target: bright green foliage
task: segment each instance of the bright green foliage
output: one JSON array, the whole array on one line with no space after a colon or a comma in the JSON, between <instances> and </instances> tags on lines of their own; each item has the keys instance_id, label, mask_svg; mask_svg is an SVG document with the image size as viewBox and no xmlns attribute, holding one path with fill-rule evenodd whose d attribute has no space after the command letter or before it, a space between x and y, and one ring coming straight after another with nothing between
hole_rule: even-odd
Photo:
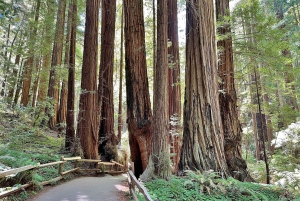
<instances>
[{"instance_id":1,"label":"bright green foliage","mask_svg":"<svg viewBox=\"0 0 300 201\"><path fill-rule=\"evenodd\" d=\"M276 186L268 185L263 185L255 183L241 182L232 178L224 179L220 178L217 173L204 173L203 175L199 173L190 172L186 178L179 177L172 177L170 181L160 180L154 180L145 184L153 200L175 201L194 200L241 200L239 201L262 200L269 201L282 200L284 194L284 190ZM290 196L286 199L292 199L291 195L287 195Z\"/></svg>"}]
</instances>

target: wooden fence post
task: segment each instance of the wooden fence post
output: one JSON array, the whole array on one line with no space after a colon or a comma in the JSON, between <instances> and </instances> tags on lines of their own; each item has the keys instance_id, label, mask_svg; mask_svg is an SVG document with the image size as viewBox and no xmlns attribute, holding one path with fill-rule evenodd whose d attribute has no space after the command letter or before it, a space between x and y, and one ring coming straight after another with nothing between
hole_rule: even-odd
<instances>
[{"instance_id":1,"label":"wooden fence post","mask_svg":"<svg viewBox=\"0 0 300 201\"><path fill-rule=\"evenodd\" d=\"M135 173L134 166L134 162L131 162L131 170L133 173L134 175Z\"/></svg>"},{"instance_id":2,"label":"wooden fence post","mask_svg":"<svg viewBox=\"0 0 300 201\"><path fill-rule=\"evenodd\" d=\"M63 163L59 164L59 172L58 172L61 176L63 172ZM64 161L64 156L61 156L61 161Z\"/></svg>"}]
</instances>

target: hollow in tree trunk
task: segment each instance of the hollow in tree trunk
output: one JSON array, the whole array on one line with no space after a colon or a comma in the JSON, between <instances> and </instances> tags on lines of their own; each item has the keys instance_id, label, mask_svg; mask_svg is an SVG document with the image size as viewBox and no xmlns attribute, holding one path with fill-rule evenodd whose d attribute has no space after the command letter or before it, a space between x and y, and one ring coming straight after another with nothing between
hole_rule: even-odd
<instances>
[{"instance_id":1,"label":"hollow in tree trunk","mask_svg":"<svg viewBox=\"0 0 300 201\"><path fill-rule=\"evenodd\" d=\"M135 175L138 176L146 169L148 162L150 153L151 141L151 116L152 118L149 91L146 62L145 39L145 34L143 10L143 0L138 0L134 1L130 0L124 0L125 24L125 62L126 84L127 106L127 119L129 134L129 141L131 152L131 159L134 163Z\"/></svg>"}]
</instances>

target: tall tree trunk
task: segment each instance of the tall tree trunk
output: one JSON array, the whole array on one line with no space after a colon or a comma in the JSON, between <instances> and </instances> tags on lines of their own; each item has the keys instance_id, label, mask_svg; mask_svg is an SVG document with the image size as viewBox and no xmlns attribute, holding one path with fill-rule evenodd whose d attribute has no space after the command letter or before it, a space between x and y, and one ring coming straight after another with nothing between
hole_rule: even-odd
<instances>
[{"instance_id":1,"label":"tall tree trunk","mask_svg":"<svg viewBox=\"0 0 300 201\"><path fill-rule=\"evenodd\" d=\"M67 105L66 126L65 148L67 151L71 149L71 147L75 145L74 143L77 143L74 138L75 138L74 111L75 107L75 69L76 47L76 39L77 17L77 0L71 0L70 5L72 17L71 27L70 46L70 50L68 74L68 90Z\"/></svg>"},{"instance_id":2,"label":"tall tree trunk","mask_svg":"<svg viewBox=\"0 0 300 201\"><path fill-rule=\"evenodd\" d=\"M131 152L131 159L134 163L135 174L138 176L146 169L150 155L151 139L151 111L149 91L146 62L145 39L145 34L143 10L143 0L131 1L133 0L124 0L125 22L125 61L126 83L127 105L127 119L129 134L129 141Z\"/></svg>"},{"instance_id":3,"label":"tall tree trunk","mask_svg":"<svg viewBox=\"0 0 300 201\"><path fill-rule=\"evenodd\" d=\"M59 89L60 87L59 78L57 74L57 69L61 67L62 60L63 46L64 32L65 16L66 4L66 0L59 0L58 4L58 8L56 26L55 35L52 54L51 67L49 79L48 92L47 96L53 99L53 114L50 114L49 123L49 128L54 129L56 129L57 123L58 106L59 96Z\"/></svg>"},{"instance_id":4,"label":"tall tree trunk","mask_svg":"<svg viewBox=\"0 0 300 201\"><path fill-rule=\"evenodd\" d=\"M31 30L32 30L29 37L29 47L28 54L29 56L24 65L23 79L22 94L21 99L21 103L23 106L27 106L29 102L30 85L31 85L32 74L34 61L34 47L37 34L37 25L39 18L40 5L41 1L39 0L38 0L36 5L35 16L35 26L34 24Z\"/></svg>"},{"instance_id":5,"label":"tall tree trunk","mask_svg":"<svg viewBox=\"0 0 300 201\"><path fill-rule=\"evenodd\" d=\"M85 158L94 159L98 159L98 142L99 120L98 115L99 113L97 95L97 72L98 50L98 32L99 14L100 0L90 0L86 2L86 21L85 25L84 46L83 58L82 71L81 90L79 106L79 110L77 132L81 145L83 152Z\"/></svg>"},{"instance_id":6,"label":"tall tree trunk","mask_svg":"<svg viewBox=\"0 0 300 201\"><path fill-rule=\"evenodd\" d=\"M66 121L67 107L68 87L68 82L66 77L63 77L61 90L60 95L60 100L58 112L58 119L57 117L58 125L59 125L58 128L60 132L64 131L66 126ZM72 26L73 6L70 0L69 5L68 11L67 28L67 32L65 40L65 48L64 67L67 69L69 69L70 56L70 46L71 28Z\"/></svg>"},{"instance_id":7,"label":"tall tree trunk","mask_svg":"<svg viewBox=\"0 0 300 201\"><path fill-rule=\"evenodd\" d=\"M152 54L153 60L153 76L154 76L153 80L155 80L155 76L156 62L157 58L156 54L157 48L156 49L157 44L156 39L156 28L157 30L156 23L156 13L155 0L153 0L152 2L153 22L152 20L153 26L153 36L152 40L153 44L153 56Z\"/></svg>"},{"instance_id":8,"label":"tall tree trunk","mask_svg":"<svg viewBox=\"0 0 300 201\"><path fill-rule=\"evenodd\" d=\"M169 159L170 161L169 134L169 123L168 92L168 27L168 13L167 0L157 0L157 26L158 24L157 33L157 55L159 55L156 59L155 79L154 86L153 120L152 129L153 133L151 155L150 159L154 166L154 174L160 178L165 179L169 179L171 173Z\"/></svg>"},{"instance_id":9,"label":"tall tree trunk","mask_svg":"<svg viewBox=\"0 0 300 201\"><path fill-rule=\"evenodd\" d=\"M102 78L99 81L99 87L102 87L102 100L101 117L99 136L101 139L102 144L99 144L100 153L105 156L106 160L110 161L112 159L117 160L117 138L114 132L114 115L113 92L113 81L114 59L114 50L115 30L116 8L116 0L102 0L102 15L101 38L101 48L100 67L99 78Z\"/></svg>"},{"instance_id":10,"label":"tall tree trunk","mask_svg":"<svg viewBox=\"0 0 300 201\"><path fill-rule=\"evenodd\" d=\"M183 138L179 168L180 173L184 170L192 169L193 170L206 171L211 169L223 173L226 177L229 173L224 151L224 144L222 122L220 112L218 93L217 70L217 64L215 44L214 9L213 1L209 0L198 1L194 0L188 0L186 5L187 7L187 30L186 28L187 38L186 57L187 61L186 66L184 115L183 118L184 123Z\"/></svg>"},{"instance_id":11,"label":"tall tree trunk","mask_svg":"<svg viewBox=\"0 0 300 201\"><path fill-rule=\"evenodd\" d=\"M53 23L55 16L55 11L53 3L49 1L47 1L47 11L46 18L43 31L44 32L43 49L42 53L43 57L39 87L37 100L38 102L39 107L41 107L39 111L44 112L45 109L44 106L39 105L39 103L41 103L46 100L48 89L49 78L50 72L51 59L52 51L52 43L54 38L52 34L53 30Z\"/></svg>"},{"instance_id":12,"label":"tall tree trunk","mask_svg":"<svg viewBox=\"0 0 300 201\"><path fill-rule=\"evenodd\" d=\"M219 54L218 65L218 73L221 80L219 83L219 90L222 91L219 95L219 99L222 122L223 129L224 133L224 147L226 160L230 174L235 178L243 181L248 176L247 165L244 159L243 161L241 148L242 144L242 139L241 135L242 131L239 119L238 120L237 102L237 98L234 81L233 51L232 50L232 40L231 36L229 36L223 40L220 40L216 43L219 49L218 56ZM229 0L216 0L216 10L217 20L224 21L229 14ZM231 34L230 26L230 22L227 22L224 26L217 29L218 33L222 35Z\"/></svg>"},{"instance_id":13,"label":"tall tree trunk","mask_svg":"<svg viewBox=\"0 0 300 201\"><path fill-rule=\"evenodd\" d=\"M174 118L173 122L174 121L180 122L181 116L181 97L180 74L180 70L179 51L178 28L177 5L177 0L168 0L168 39L171 43L171 46L168 47L168 56L169 60L168 69L168 82L169 104L169 119L171 122L171 118ZM176 173L178 172L178 165L180 158L180 149L181 139L177 125L170 124L170 130L175 132L170 135L170 143L171 149L170 151L173 156L171 155L172 162L174 167L173 172Z\"/></svg>"},{"instance_id":14,"label":"tall tree trunk","mask_svg":"<svg viewBox=\"0 0 300 201\"><path fill-rule=\"evenodd\" d=\"M124 4L122 4L121 25L121 36L120 53L120 70L119 74L120 78L119 83L120 81L119 90L119 96L118 113L118 142L120 146L121 144L122 130L123 126L122 113L122 96L123 92L122 88L123 84L123 54L124 32Z\"/></svg>"}]
</instances>

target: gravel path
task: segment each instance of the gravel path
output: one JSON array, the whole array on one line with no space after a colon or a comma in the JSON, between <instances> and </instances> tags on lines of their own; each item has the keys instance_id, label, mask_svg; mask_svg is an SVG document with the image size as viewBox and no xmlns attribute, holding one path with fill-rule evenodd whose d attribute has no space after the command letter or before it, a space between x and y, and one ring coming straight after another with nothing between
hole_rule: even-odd
<instances>
[{"instance_id":1,"label":"gravel path","mask_svg":"<svg viewBox=\"0 0 300 201\"><path fill-rule=\"evenodd\" d=\"M107 175L103 177L83 177L72 180L59 185L41 192L39 195L30 200L37 201L127 201L130 199L125 195L128 190L126 183L127 175L123 174L115 176Z\"/></svg>"}]
</instances>

